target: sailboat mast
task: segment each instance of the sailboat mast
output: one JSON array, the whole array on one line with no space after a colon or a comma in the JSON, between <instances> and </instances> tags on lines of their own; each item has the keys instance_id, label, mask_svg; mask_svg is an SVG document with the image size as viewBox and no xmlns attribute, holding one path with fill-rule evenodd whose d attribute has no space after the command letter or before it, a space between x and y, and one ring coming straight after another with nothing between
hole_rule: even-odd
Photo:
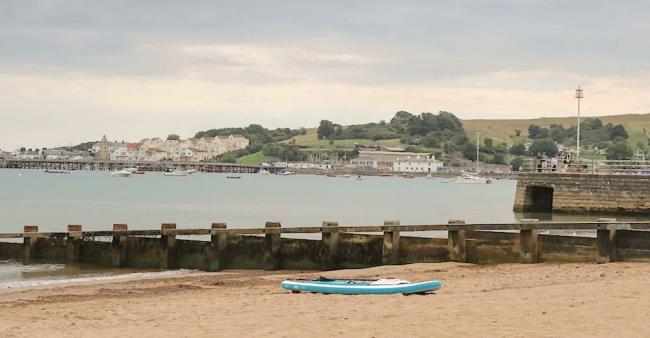
<instances>
[{"instance_id":1,"label":"sailboat mast","mask_svg":"<svg viewBox=\"0 0 650 338\"><path fill-rule=\"evenodd\" d=\"M479 132L477 132L476 137L477 135L476 158L476 170L478 174L479 168L479 155L480 141Z\"/></svg>"}]
</instances>

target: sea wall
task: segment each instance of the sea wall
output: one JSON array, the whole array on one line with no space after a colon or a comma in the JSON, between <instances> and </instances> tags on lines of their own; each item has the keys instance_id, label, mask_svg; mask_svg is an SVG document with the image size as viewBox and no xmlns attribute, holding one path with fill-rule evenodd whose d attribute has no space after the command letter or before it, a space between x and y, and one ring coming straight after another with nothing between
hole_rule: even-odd
<instances>
[{"instance_id":1,"label":"sea wall","mask_svg":"<svg viewBox=\"0 0 650 338\"><path fill-rule=\"evenodd\" d=\"M514 210L522 212L549 212L584 213L650 214L650 177L646 175L612 174L553 173L519 173L514 206Z\"/></svg>"}]
</instances>

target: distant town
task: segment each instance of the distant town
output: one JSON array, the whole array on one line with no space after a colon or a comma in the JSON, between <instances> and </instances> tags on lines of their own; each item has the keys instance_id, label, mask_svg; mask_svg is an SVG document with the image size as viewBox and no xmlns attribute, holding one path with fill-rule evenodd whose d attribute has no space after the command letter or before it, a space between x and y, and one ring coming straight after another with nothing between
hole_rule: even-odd
<instances>
[{"instance_id":1,"label":"distant town","mask_svg":"<svg viewBox=\"0 0 650 338\"><path fill-rule=\"evenodd\" d=\"M345 126L323 119L317 128L284 128L270 129L254 124L241 128L210 129L198 132L192 137L184 139L174 133L164 137L145 138L135 142L111 140L106 135L99 141L81 143L75 146L33 149L22 147L12 151L0 151L0 158L15 160L88 161L113 161L134 163L167 161L195 163L204 162L261 166L274 166L304 170L328 170L340 168L356 171L423 173L470 171L504 172L517 171L526 166L564 162L577 158L602 161L609 160L645 160L650 148L650 139L646 127L650 127L648 115L624 115L595 118L589 117L581 121L581 152L577 151L575 118L522 120L461 120L449 112L413 114L399 110L390 120Z\"/></svg>"}]
</instances>

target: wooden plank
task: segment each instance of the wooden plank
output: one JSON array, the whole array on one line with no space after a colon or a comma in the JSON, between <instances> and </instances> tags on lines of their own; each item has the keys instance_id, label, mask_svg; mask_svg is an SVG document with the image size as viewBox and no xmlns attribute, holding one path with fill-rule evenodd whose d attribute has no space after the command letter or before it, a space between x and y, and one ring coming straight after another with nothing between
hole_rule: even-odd
<instances>
[{"instance_id":1,"label":"wooden plank","mask_svg":"<svg viewBox=\"0 0 650 338\"><path fill-rule=\"evenodd\" d=\"M534 230L596 230L605 226L610 229L650 230L650 221L639 221L637 222L541 222L533 225L522 223L505 223L457 224L399 225L361 225L357 226L317 227L264 228L212 229L164 229L165 234L180 236L228 234L229 235L261 235L275 233L286 233L290 234L301 233L341 232L382 233L388 231L411 232L428 231L463 230L491 230L495 231L504 230L520 230L525 227ZM154 230L107 230L85 231L80 232L82 237L142 236L160 236L164 234L162 229ZM39 238L56 237L63 238L68 236L68 232L31 232L28 236ZM0 233L0 238L25 238L25 233Z\"/></svg>"}]
</instances>

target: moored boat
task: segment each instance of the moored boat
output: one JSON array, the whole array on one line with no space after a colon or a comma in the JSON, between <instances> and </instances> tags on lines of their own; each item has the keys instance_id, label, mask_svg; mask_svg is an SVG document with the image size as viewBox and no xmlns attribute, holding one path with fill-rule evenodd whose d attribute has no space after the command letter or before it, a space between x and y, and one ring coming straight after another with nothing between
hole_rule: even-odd
<instances>
[{"instance_id":1,"label":"moored boat","mask_svg":"<svg viewBox=\"0 0 650 338\"><path fill-rule=\"evenodd\" d=\"M167 176L186 176L188 175L186 171L180 170L173 170L175 171L166 172L162 175Z\"/></svg>"},{"instance_id":2,"label":"moored boat","mask_svg":"<svg viewBox=\"0 0 650 338\"><path fill-rule=\"evenodd\" d=\"M460 177L456 178L455 182L457 183L466 184L484 184L491 183L491 181L485 178L480 177L476 175L465 173L463 173Z\"/></svg>"},{"instance_id":3,"label":"moored boat","mask_svg":"<svg viewBox=\"0 0 650 338\"><path fill-rule=\"evenodd\" d=\"M70 174L71 172L70 170L54 169L47 169L43 172L53 174Z\"/></svg>"},{"instance_id":4,"label":"moored boat","mask_svg":"<svg viewBox=\"0 0 650 338\"><path fill-rule=\"evenodd\" d=\"M116 177L128 177L132 175L132 172L128 171L123 169L124 170L122 170L111 172L111 176Z\"/></svg>"}]
</instances>

